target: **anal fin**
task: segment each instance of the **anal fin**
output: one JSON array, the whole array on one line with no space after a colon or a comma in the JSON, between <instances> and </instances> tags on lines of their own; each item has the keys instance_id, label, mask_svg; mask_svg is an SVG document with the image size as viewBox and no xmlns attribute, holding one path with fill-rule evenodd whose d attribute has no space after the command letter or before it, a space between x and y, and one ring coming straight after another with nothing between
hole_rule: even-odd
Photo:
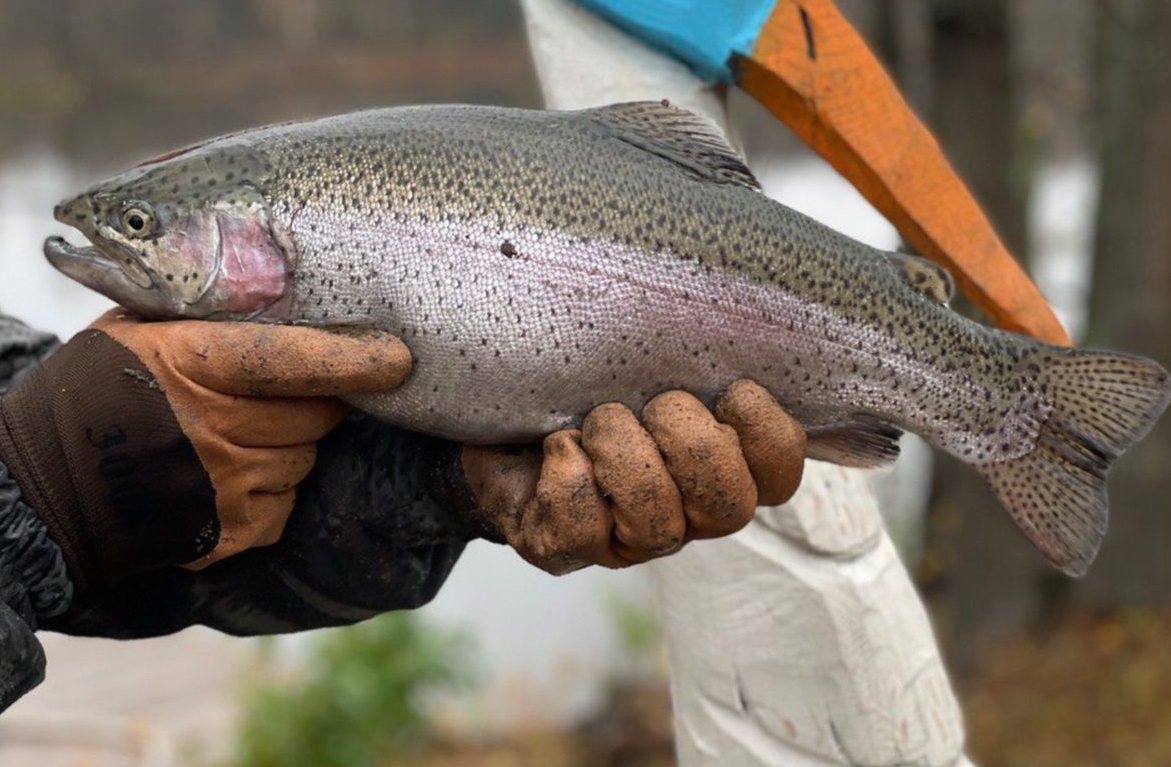
<instances>
[{"instance_id":1,"label":"anal fin","mask_svg":"<svg viewBox=\"0 0 1171 767\"><path fill-rule=\"evenodd\" d=\"M862 468L875 468L889 464L896 460L900 453L899 440L902 435L902 430L889 424L874 420L857 420L810 427L806 429L807 437L806 458L826 461L849 467Z\"/></svg>"}]
</instances>

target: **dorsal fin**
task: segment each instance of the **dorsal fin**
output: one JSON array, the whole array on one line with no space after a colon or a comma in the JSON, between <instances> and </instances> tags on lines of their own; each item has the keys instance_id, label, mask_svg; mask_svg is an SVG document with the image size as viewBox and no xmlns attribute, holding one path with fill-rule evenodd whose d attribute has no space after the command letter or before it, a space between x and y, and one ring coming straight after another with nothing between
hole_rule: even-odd
<instances>
[{"instance_id":1,"label":"dorsal fin","mask_svg":"<svg viewBox=\"0 0 1171 767\"><path fill-rule=\"evenodd\" d=\"M646 101L619 104L588 110L595 120L606 127L618 139L687 168L707 179L715 182L736 184L759 190L760 185L739 154L730 145L717 126L699 114L671 106L667 101L657 102Z\"/></svg>"},{"instance_id":2,"label":"dorsal fin","mask_svg":"<svg viewBox=\"0 0 1171 767\"><path fill-rule=\"evenodd\" d=\"M888 253L887 255L897 269L901 272L909 286L938 303L947 305L955 293L954 281L949 272L943 267L925 258L903 253Z\"/></svg>"}]
</instances>

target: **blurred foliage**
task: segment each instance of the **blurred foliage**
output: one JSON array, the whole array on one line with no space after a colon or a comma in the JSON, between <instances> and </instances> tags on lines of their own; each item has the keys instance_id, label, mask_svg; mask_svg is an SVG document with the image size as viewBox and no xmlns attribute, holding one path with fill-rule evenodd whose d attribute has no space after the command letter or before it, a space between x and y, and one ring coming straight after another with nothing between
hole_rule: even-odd
<instances>
[{"instance_id":1,"label":"blurred foliage","mask_svg":"<svg viewBox=\"0 0 1171 767\"><path fill-rule=\"evenodd\" d=\"M500 736L481 738L433 738L420 750L395 754L381 763L381 767L672 767L676 765L670 695L663 663L662 628L650 600L626 592L609 596L607 605L622 661L610 670L604 699L592 715L570 727L531 722Z\"/></svg>"},{"instance_id":2,"label":"blurred foliage","mask_svg":"<svg viewBox=\"0 0 1171 767\"><path fill-rule=\"evenodd\" d=\"M672 767L676 766L669 691L664 679L615 681L611 686L606 699L595 715L572 729L542 724L516 729L502 736L480 739L434 740L418 751L396 754L381 762L379 767Z\"/></svg>"},{"instance_id":3,"label":"blurred foliage","mask_svg":"<svg viewBox=\"0 0 1171 767\"><path fill-rule=\"evenodd\" d=\"M982 767L1162 767L1171 764L1171 641L1171 612L1128 609L1105 615L1072 614L1045 631L999 643L982 653L964 698L971 756Z\"/></svg>"},{"instance_id":4,"label":"blurred foliage","mask_svg":"<svg viewBox=\"0 0 1171 767\"><path fill-rule=\"evenodd\" d=\"M635 599L625 595L615 594L608 599L608 608L617 636L619 647L625 658L624 666L632 673L637 674L649 673L659 668L663 641L661 624L652 606L648 604L646 599Z\"/></svg>"},{"instance_id":5,"label":"blurred foliage","mask_svg":"<svg viewBox=\"0 0 1171 767\"><path fill-rule=\"evenodd\" d=\"M675 764L672 711L665 664L662 625L653 604L646 594L639 598L628 593L610 595L608 606L622 659L608 683L605 700L596 713L581 723L574 732L577 742L576 759L569 763L575 767L671 767Z\"/></svg>"},{"instance_id":6,"label":"blurred foliage","mask_svg":"<svg viewBox=\"0 0 1171 767\"><path fill-rule=\"evenodd\" d=\"M425 707L428 694L469 686L472 678L467 664L468 642L464 637L428 627L410 613L391 613L351 627L327 631L311 640L302 674L289 680L261 682L248 696L233 767L372 767L383 762L390 754L419 748L430 733Z\"/></svg>"},{"instance_id":7,"label":"blurred foliage","mask_svg":"<svg viewBox=\"0 0 1171 767\"><path fill-rule=\"evenodd\" d=\"M664 676L617 679L610 684L605 701L596 715L582 723L574 732L577 742L576 759L569 763L575 767L673 767L676 763L672 712L669 686Z\"/></svg>"},{"instance_id":8,"label":"blurred foliage","mask_svg":"<svg viewBox=\"0 0 1171 767\"><path fill-rule=\"evenodd\" d=\"M509 737L483 742L434 743L421 753L393 758L383 763L380 767L599 767L595 764L582 760L580 746L574 733L540 726L531 730L514 732Z\"/></svg>"},{"instance_id":9,"label":"blurred foliage","mask_svg":"<svg viewBox=\"0 0 1171 767\"><path fill-rule=\"evenodd\" d=\"M433 739L420 751L397 754L381 763L380 767L669 767L676 765L670 696L663 663L662 629L654 609L647 599L625 593L611 595L606 603L622 661L611 669L604 698L594 713L575 725L564 727L543 723L529 723L500 736L478 739Z\"/></svg>"}]
</instances>

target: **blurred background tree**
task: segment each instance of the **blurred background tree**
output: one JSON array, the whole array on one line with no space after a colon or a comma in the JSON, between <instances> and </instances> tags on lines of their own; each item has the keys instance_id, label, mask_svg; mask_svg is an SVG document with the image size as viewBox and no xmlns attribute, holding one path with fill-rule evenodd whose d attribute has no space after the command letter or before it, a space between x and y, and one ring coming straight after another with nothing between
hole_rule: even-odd
<instances>
[{"instance_id":1,"label":"blurred background tree","mask_svg":"<svg viewBox=\"0 0 1171 767\"><path fill-rule=\"evenodd\" d=\"M457 690L467 692L473 678L468 638L427 626L411 613L390 613L346 629L320 633L310 643L298 673L291 678L262 679L248 694L232 767L375 767L393 756L416 753L433 734L426 706L430 695Z\"/></svg>"},{"instance_id":2,"label":"blurred background tree","mask_svg":"<svg viewBox=\"0 0 1171 767\"><path fill-rule=\"evenodd\" d=\"M1164 0L1104 0L1097 4L1096 42L1098 61L1096 113L1101 181L1088 343L1126 349L1171 363L1171 157L1171 4ZM1171 419L1163 418L1134 459L1121 462L1112 477L1111 501L1114 513L1102 553L1089 577L1077 587L1077 596L1091 606L1166 605L1171 595L1171 557L1167 556L1171 524Z\"/></svg>"}]
</instances>

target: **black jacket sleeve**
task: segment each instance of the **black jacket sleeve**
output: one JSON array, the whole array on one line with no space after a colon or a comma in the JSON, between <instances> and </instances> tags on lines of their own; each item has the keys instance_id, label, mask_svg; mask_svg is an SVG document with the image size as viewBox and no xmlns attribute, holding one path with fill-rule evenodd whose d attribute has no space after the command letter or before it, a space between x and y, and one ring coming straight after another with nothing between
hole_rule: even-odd
<instances>
[{"instance_id":1,"label":"black jacket sleeve","mask_svg":"<svg viewBox=\"0 0 1171 767\"><path fill-rule=\"evenodd\" d=\"M0 462L0 712L43 679L45 668L43 651L33 634L39 618L61 613L69 607L72 590L61 553L37 515L22 500L19 490L4 465ZM35 331L11 319L0 316L0 397L55 347L56 341L52 336Z\"/></svg>"},{"instance_id":2,"label":"black jacket sleeve","mask_svg":"<svg viewBox=\"0 0 1171 767\"><path fill-rule=\"evenodd\" d=\"M459 446L392 427L358 414L344 422L321 442L315 471L299 486L295 507L280 541L271 546L249 550L197 572L173 567L146 573L105 591L81 595L68 613L42 622L41 626L66 633L125 638L163 635L197 623L238 635L272 634L353 623L386 611L419 607L434 597L465 547L480 532L469 519L474 504L457 468Z\"/></svg>"}]
</instances>

